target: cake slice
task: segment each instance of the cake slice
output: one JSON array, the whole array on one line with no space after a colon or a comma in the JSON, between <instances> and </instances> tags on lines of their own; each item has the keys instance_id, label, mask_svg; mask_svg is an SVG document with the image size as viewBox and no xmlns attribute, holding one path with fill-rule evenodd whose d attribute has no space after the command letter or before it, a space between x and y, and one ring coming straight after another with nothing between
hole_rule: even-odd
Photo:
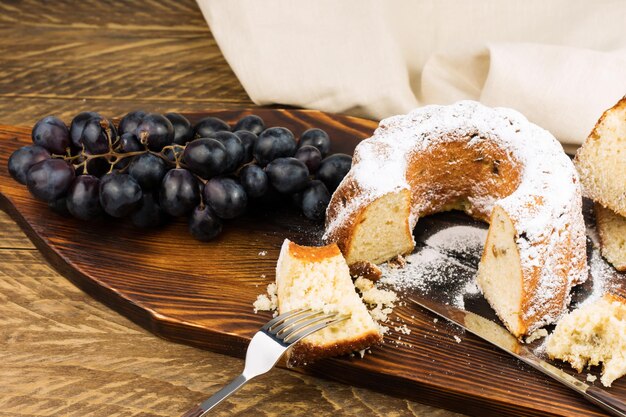
<instances>
[{"instance_id":1,"label":"cake slice","mask_svg":"<svg viewBox=\"0 0 626 417\"><path fill-rule=\"evenodd\" d=\"M583 145L576 154L575 163L580 175L585 194L592 199L622 216L626 216L626 96L613 107L604 113Z\"/></svg>"},{"instance_id":2,"label":"cake slice","mask_svg":"<svg viewBox=\"0 0 626 417\"><path fill-rule=\"evenodd\" d=\"M276 269L276 277L278 308L280 314L294 309L309 308L350 315L350 319L326 328L311 335L294 345L287 355L287 364L291 366L302 365L320 358L340 355L364 349L382 341L382 334L356 291L350 275L348 266L336 244L318 247L308 247L298 245L286 239L282 246Z\"/></svg>"},{"instance_id":3,"label":"cake slice","mask_svg":"<svg viewBox=\"0 0 626 417\"><path fill-rule=\"evenodd\" d=\"M573 368L580 372L587 367L603 364L601 383L609 388L612 382L626 374L626 299L612 294L607 294L598 300L573 311L565 316L558 322L553 334L549 337L546 349L548 356L552 359L558 359L569 362Z\"/></svg>"},{"instance_id":4,"label":"cake slice","mask_svg":"<svg viewBox=\"0 0 626 417\"><path fill-rule=\"evenodd\" d=\"M600 237L601 245L601 252L604 258L608 261L619 271L626 271L626 218L615 213L612 210L605 208L600 204L596 203L594 209L596 218L596 222Z\"/></svg>"}]
</instances>

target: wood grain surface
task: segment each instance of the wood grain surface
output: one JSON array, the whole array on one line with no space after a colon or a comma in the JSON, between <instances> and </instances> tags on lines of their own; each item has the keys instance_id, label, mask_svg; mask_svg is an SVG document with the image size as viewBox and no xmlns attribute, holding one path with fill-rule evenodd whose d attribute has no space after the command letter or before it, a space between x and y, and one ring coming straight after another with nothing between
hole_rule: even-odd
<instances>
[{"instance_id":1,"label":"wood grain surface","mask_svg":"<svg viewBox=\"0 0 626 417\"><path fill-rule=\"evenodd\" d=\"M14 185L5 168L6 158L14 149L30 141L27 129L0 126L0 198L0 203L19 223L48 260L81 288L155 333L169 339L240 357L244 356L247 343L256 330L271 317L268 313L254 314L250 305L274 278L274 267L284 237L305 244L319 244L321 225L310 222L286 204L269 209L250 210L245 216L225 225L225 233L210 243L199 243L189 236L184 218L158 230L141 231L121 221L83 222L51 213L46 204L34 200L23 187ZM444 323L433 323L433 316L408 302L394 310L393 324L406 323L411 334L401 334L392 324L384 345L373 349L363 360L349 357L321 361L298 371L317 374L411 399L476 415L573 416L604 415L601 411L558 383L551 381L485 342L459 332ZM310 111L255 109L269 126L286 126L297 135L313 125L326 130L333 139L333 151L350 152L360 139L369 136L377 123L365 120ZM220 110L189 117L193 121L204 115L217 116L232 124L249 111ZM437 227L437 222L452 223L457 217L446 214L434 220L423 219L418 226L416 240L424 245L426 241L419 228L431 222L431 228ZM626 398L626 386L620 382L610 391ZM473 276L476 271L468 265L463 267Z\"/></svg>"},{"instance_id":2,"label":"wood grain surface","mask_svg":"<svg viewBox=\"0 0 626 417\"><path fill-rule=\"evenodd\" d=\"M194 0L133 1L109 0L58 1L6 0L0 2L0 123L29 126L44 115L55 114L67 120L82 110L96 110L112 117L139 108L155 111L198 111L210 108L237 108L254 106L223 58ZM0 416L143 416L176 416L228 382L244 365L242 360L161 340L89 297L49 266L27 237L7 215L0 210ZM220 416L297 416L320 415L347 416L454 416L451 412L330 381L278 369L248 385L214 414Z\"/></svg>"}]
</instances>

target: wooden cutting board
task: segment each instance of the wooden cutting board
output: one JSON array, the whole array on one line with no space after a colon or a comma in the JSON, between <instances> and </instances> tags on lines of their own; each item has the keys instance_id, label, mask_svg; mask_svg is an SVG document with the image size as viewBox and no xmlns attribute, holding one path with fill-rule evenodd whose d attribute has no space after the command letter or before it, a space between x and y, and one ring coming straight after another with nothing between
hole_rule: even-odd
<instances>
[{"instance_id":1,"label":"wooden cutting board","mask_svg":"<svg viewBox=\"0 0 626 417\"><path fill-rule=\"evenodd\" d=\"M29 195L25 187L12 180L7 171L7 159L15 149L30 143L30 127L0 126L0 207L16 220L53 266L89 294L158 335L168 339L243 358L249 340L258 328L272 316L266 312L255 314L251 304L274 278L274 268L282 241L286 238L305 244L318 244L322 226L306 219L285 202L272 210L252 209L245 217L225 223L224 233L212 243L200 243L189 235L185 221L181 218L157 230L140 230L123 221L106 220L88 223L60 216ZM408 302L395 310L393 319L406 322L411 334L402 334L391 328L384 345L374 348L364 358L348 357L325 360L297 370L322 376L472 415L561 416L600 416L605 414L570 391L486 343L449 325ZM254 109L270 126L286 126L298 135L310 127L319 127L331 134L333 152L351 153L357 143L371 134L377 122L313 111ZM415 236L420 247L430 230L453 224L477 224L463 215L446 213L420 220ZM251 111L222 110L188 116L193 121L207 115L218 116L231 124ZM610 390L626 399L626 382L621 380ZM460 259L466 273L473 274L475 264ZM455 263L454 255L442 253ZM453 336L462 335L460 344Z\"/></svg>"}]
</instances>

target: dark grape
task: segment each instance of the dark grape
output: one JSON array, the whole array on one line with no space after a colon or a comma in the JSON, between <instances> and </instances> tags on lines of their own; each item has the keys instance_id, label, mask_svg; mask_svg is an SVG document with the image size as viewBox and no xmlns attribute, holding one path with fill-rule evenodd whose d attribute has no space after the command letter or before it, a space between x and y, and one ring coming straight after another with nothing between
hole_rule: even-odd
<instances>
[{"instance_id":1,"label":"dark grape","mask_svg":"<svg viewBox=\"0 0 626 417\"><path fill-rule=\"evenodd\" d=\"M140 185L129 175L116 173L107 176L107 178L101 180L100 189L100 203L105 212L111 216L116 217L123 217L130 214L139 207L142 197L142 191Z\"/></svg>"},{"instance_id":2,"label":"dark grape","mask_svg":"<svg viewBox=\"0 0 626 417\"><path fill-rule=\"evenodd\" d=\"M193 128L191 124L187 118L182 115L178 113L166 113L164 116L171 122L174 128L174 138L173 143L175 144L184 145L193 139Z\"/></svg>"},{"instance_id":3,"label":"dark grape","mask_svg":"<svg viewBox=\"0 0 626 417\"><path fill-rule=\"evenodd\" d=\"M85 125L88 120L95 117L101 117L97 112L87 111L78 114L72 119L69 130L71 143L77 149L82 149L82 145L81 136Z\"/></svg>"},{"instance_id":4,"label":"dark grape","mask_svg":"<svg viewBox=\"0 0 626 417\"><path fill-rule=\"evenodd\" d=\"M214 133L221 131L230 131L230 126L224 121L218 118L214 117L207 117L202 119L195 125L194 130L194 138L203 138L210 137Z\"/></svg>"},{"instance_id":5,"label":"dark grape","mask_svg":"<svg viewBox=\"0 0 626 417\"><path fill-rule=\"evenodd\" d=\"M275 127L267 129L260 134L254 146L253 154L258 164L264 166L276 158L285 157L290 157L294 155L296 150L296 144L295 139L291 131L282 127Z\"/></svg>"},{"instance_id":6,"label":"dark grape","mask_svg":"<svg viewBox=\"0 0 626 417\"><path fill-rule=\"evenodd\" d=\"M96 177L92 175L81 175L76 178L69 189L66 198L66 202L67 208L70 214L75 217L82 220L90 220L95 218L102 214L102 209L99 198L100 180Z\"/></svg>"},{"instance_id":7,"label":"dark grape","mask_svg":"<svg viewBox=\"0 0 626 417\"><path fill-rule=\"evenodd\" d=\"M160 207L158 194L153 192L144 192L138 209L131 214L131 223L137 227L146 228L155 227L163 224L167 220L167 216Z\"/></svg>"},{"instance_id":8,"label":"dark grape","mask_svg":"<svg viewBox=\"0 0 626 417\"><path fill-rule=\"evenodd\" d=\"M195 208L189 219L189 230L193 237L201 241L207 241L211 240L221 233L222 229L222 222L208 205L200 206Z\"/></svg>"},{"instance_id":9,"label":"dark grape","mask_svg":"<svg viewBox=\"0 0 626 417\"><path fill-rule=\"evenodd\" d=\"M263 196L267 191L269 187L269 180L264 170L256 165L247 165L240 171L240 182L245 191L250 198L257 198Z\"/></svg>"},{"instance_id":10,"label":"dark grape","mask_svg":"<svg viewBox=\"0 0 626 417\"><path fill-rule=\"evenodd\" d=\"M134 157L132 162L130 164L128 173L136 180L143 190L151 190L159 187L167 171L167 167L164 160L157 156L149 153L145 153Z\"/></svg>"},{"instance_id":11,"label":"dark grape","mask_svg":"<svg viewBox=\"0 0 626 417\"><path fill-rule=\"evenodd\" d=\"M66 197L61 197L61 198L48 202L48 206L51 210L60 215L67 217L71 217L71 215L67 207L67 201Z\"/></svg>"},{"instance_id":12,"label":"dark grape","mask_svg":"<svg viewBox=\"0 0 626 417\"><path fill-rule=\"evenodd\" d=\"M320 151L316 147L309 145L302 146L296 151L295 158L303 162L308 168L310 173L312 174L316 172L320 165L322 160L322 155Z\"/></svg>"},{"instance_id":13,"label":"dark grape","mask_svg":"<svg viewBox=\"0 0 626 417\"><path fill-rule=\"evenodd\" d=\"M294 158L278 158L267 165L266 172L271 184L281 193L292 193L297 192L305 188L309 181L309 173L305 164L299 160Z\"/></svg>"},{"instance_id":14,"label":"dark grape","mask_svg":"<svg viewBox=\"0 0 626 417\"><path fill-rule=\"evenodd\" d=\"M238 136L230 132L220 131L222 132L217 132L211 135L211 138L216 140L223 144L225 148L228 157L226 166L223 172L230 172L235 170L240 164L244 158L245 150Z\"/></svg>"},{"instance_id":15,"label":"dark grape","mask_svg":"<svg viewBox=\"0 0 626 417\"><path fill-rule=\"evenodd\" d=\"M228 165L228 154L223 144L216 139L208 138L201 138L188 143L182 155L182 161L191 171L205 178L208 178L224 172Z\"/></svg>"},{"instance_id":16,"label":"dark grape","mask_svg":"<svg viewBox=\"0 0 626 417\"><path fill-rule=\"evenodd\" d=\"M136 152L141 151L145 149L135 134L131 132L127 132L120 135L119 146L119 150L123 153Z\"/></svg>"},{"instance_id":17,"label":"dark grape","mask_svg":"<svg viewBox=\"0 0 626 417\"><path fill-rule=\"evenodd\" d=\"M229 178L213 178L206 183L204 187L204 202L211 207L218 217L225 219L231 219L240 216L245 211L247 204L247 196L243 187L233 179Z\"/></svg>"},{"instance_id":18,"label":"dark grape","mask_svg":"<svg viewBox=\"0 0 626 417\"><path fill-rule=\"evenodd\" d=\"M254 133L244 130L235 131L235 135L239 138L244 149L244 155L243 159L241 163L244 164L251 162L253 158L253 152L254 144L256 143L257 137Z\"/></svg>"},{"instance_id":19,"label":"dark grape","mask_svg":"<svg viewBox=\"0 0 626 417\"><path fill-rule=\"evenodd\" d=\"M8 169L11 176L17 181L22 184L26 184L26 174L31 166L43 160L50 158L50 154L44 147L33 145L23 147L13 152L8 161Z\"/></svg>"},{"instance_id":20,"label":"dark grape","mask_svg":"<svg viewBox=\"0 0 626 417\"><path fill-rule=\"evenodd\" d=\"M264 122L262 118L256 115L248 115L238 121L235 126L233 130L236 131L240 131L240 130L252 132L253 134L258 135L265 130L265 126Z\"/></svg>"},{"instance_id":21,"label":"dark grape","mask_svg":"<svg viewBox=\"0 0 626 417\"><path fill-rule=\"evenodd\" d=\"M339 184L348 172L350 169L352 161L352 157L348 155L337 153L339 154L334 154L325 158L321 163L317 173L317 178L323 182L331 193L335 191Z\"/></svg>"},{"instance_id":22,"label":"dark grape","mask_svg":"<svg viewBox=\"0 0 626 417\"><path fill-rule=\"evenodd\" d=\"M135 131L135 134L143 145L147 145L150 150L155 151L160 151L164 147L172 144L174 139L174 128L170 120L161 114L153 113L145 114Z\"/></svg>"},{"instance_id":23,"label":"dark grape","mask_svg":"<svg viewBox=\"0 0 626 417\"><path fill-rule=\"evenodd\" d=\"M197 181L191 172L185 169L178 168L168 171L163 180L160 190L160 205L162 210L166 213L173 216L182 216L190 212L200 201L200 196Z\"/></svg>"},{"instance_id":24,"label":"dark grape","mask_svg":"<svg viewBox=\"0 0 626 417\"><path fill-rule=\"evenodd\" d=\"M27 172L27 186L31 194L37 198L47 202L51 202L64 196L72 183L75 177L74 169L67 163L60 159L46 159L32 165Z\"/></svg>"},{"instance_id":25,"label":"dark grape","mask_svg":"<svg viewBox=\"0 0 626 417\"><path fill-rule=\"evenodd\" d=\"M302 193L301 207L304 215L308 218L314 220L322 220L325 216L325 212L330 200L330 194L324 183L318 180L313 180Z\"/></svg>"},{"instance_id":26,"label":"dark grape","mask_svg":"<svg viewBox=\"0 0 626 417\"><path fill-rule=\"evenodd\" d=\"M133 133L128 132L121 135L119 139L117 151L122 154L127 153L140 151L145 150L145 148ZM119 169L123 169L129 165L135 157L122 157L114 166Z\"/></svg>"},{"instance_id":27,"label":"dark grape","mask_svg":"<svg viewBox=\"0 0 626 417\"><path fill-rule=\"evenodd\" d=\"M105 174L110 170L110 165L108 161L104 158L91 158L86 164L86 172L84 168L82 173L89 174L93 175L97 177L100 177Z\"/></svg>"},{"instance_id":28,"label":"dark grape","mask_svg":"<svg viewBox=\"0 0 626 417\"><path fill-rule=\"evenodd\" d=\"M54 154L65 155L67 150L70 146L69 131L66 125L59 118L52 116L47 116L37 122L32 129L32 140L35 145L42 147Z\"/></svg>"},{"instance_id":29,"label":"dark grape","mask_svg":"<svg viewBox=\"0 0 626 417\"><path fill-rule=\"evenodd\" d=\"M162 153L162 155L169 161L176 164L176 160L181 158L183 152L185 148L185 147L180 146L176 146L165 149Z\"/></svg>"},{"instance_id":30,"label":"dark grape","mask_svg":"<svg viewBox=\"0 0 626 417\"><path fill-rule=\"evenodd\" d=\"M117 138L117 133L113 124L108 120L99 116L93 117L85 121L84 127L79 140L89 154L96 155L107 153L110 149L109 144L113 144Z\"/></svg>"},{"instance_id":31,"label":"dark grape","mask_svg":"<svg viewBox=\"0 0 626 417\"><path fill-rule=\"evenodd\" d=\"M137 110L128 113L120 120L118 128L120 135L127 133L134 133L146 114L146 112L141 110Z\"/></svg>"},{"instance_id":32,"label":"dark grape","mask_svg":"<svg viewBox=\"0 0 626 417\"><path fill-rule=\"evenodd\" d=\"M104 175L100 177L100 180L101 186L105 183L114 178L115 178L116 175L120 174L119 170L115 169L113 171L109 172Z\"/></svg>"},{"instance_id":33,"label":"dark grape","mask_svg":"<svg viewBox=\"0 0 626 417\"><path fill-rule=\"evenodd\" d=\"M301 147L307 145L313 146L317 148L321 152L322 156L326 156L330 149L330 139L328 134L324 131L320 129L316 128L312 128L307 130L301 135L299 145Z\"/></svg>"}]
</instances>

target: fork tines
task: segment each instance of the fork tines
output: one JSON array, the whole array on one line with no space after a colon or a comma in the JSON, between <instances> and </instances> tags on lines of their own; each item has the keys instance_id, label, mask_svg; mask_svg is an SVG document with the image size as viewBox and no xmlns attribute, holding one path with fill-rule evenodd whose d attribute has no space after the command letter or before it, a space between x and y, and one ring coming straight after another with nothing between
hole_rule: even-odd
<instances>
[{"instance_id":1,"label":"fork tines","mask_svg":"<svg viewBox=\"0 0 626 417\"><path fill-rule=\"evenodd\" d=\"M262 329L277 339L287 344L295 343L310 334L325 327L330 326L348 319L350 315L335 313L325 313L322 311L316 311L309 308L305 309L300 309L287 312L278 316L266 324Z\"/></svg>"}]
</instances>

